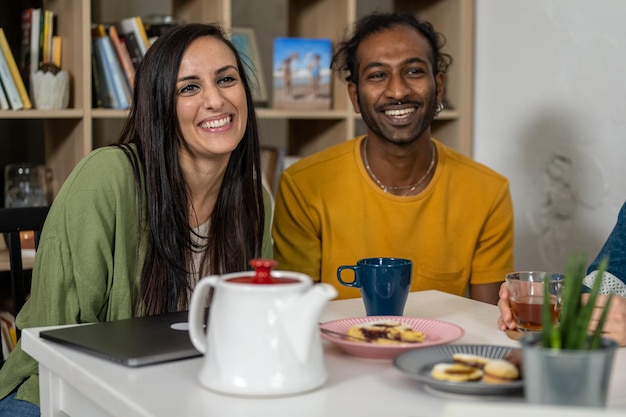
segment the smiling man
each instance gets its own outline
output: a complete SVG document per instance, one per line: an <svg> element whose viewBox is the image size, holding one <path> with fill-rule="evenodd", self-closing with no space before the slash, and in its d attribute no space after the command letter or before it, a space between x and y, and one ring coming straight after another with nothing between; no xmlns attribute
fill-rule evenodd
<svg viewBox="0 0 626 417"><path fill-rule="evenodd" d="M506 273L513 271L513 213L508 180L492 170L458 153L431 137L431 124L441 110L446 71L452 57L440 51L444 38L429 23L403 13L369 15L358 21L351 36L341 43L333 59L332 68L344 74L353 109L362 115L368 133L306 158L291 166L283 173L277 194L273 232L275 256L281 269L306 273L314 279L335 284L341 298L360 297L358 289L344 287L337 282L336 272L339 265L354 265L358 259L369 257L391 257L406 258L414 261L411 290L439 290L495 304L498 300L498 289Z"/></svg>

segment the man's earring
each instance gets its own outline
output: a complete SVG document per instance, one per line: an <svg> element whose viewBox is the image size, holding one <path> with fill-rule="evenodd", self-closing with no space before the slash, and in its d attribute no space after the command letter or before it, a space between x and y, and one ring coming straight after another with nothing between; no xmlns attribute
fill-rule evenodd
<svg viewBox="0 0 626 417"><path fill-rule="evenodd" d="M443 109L444 111L444 107L443 103L439 103L436 108L435 111L435 117L436 117L440 114Z"/></svg>

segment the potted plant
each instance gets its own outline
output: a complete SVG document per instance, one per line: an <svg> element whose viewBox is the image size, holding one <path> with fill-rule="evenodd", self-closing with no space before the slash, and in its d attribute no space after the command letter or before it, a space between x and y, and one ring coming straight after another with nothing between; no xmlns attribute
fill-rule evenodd
<svg viewBox="0 0 626 417"><path fill-rule="evenodd" d="M545 290L544 295L542 326L542 333L526 335L521 339L526 398L532 403L578 406L605 407L613 359L617 344L613 341L602 337L602 329L607 316L611 295L603 310L598 325L593 334L588 331L596 299L599 293L603 274L608 264L608 259L604 259L599 265L597 278L592 286L588 301L583 304L581 296L584 291L583 283L586 262L584 257L574 256L569 259L564 279L561 303L562 307L558 323L554 325L551 317L549 295Z"/></svg>

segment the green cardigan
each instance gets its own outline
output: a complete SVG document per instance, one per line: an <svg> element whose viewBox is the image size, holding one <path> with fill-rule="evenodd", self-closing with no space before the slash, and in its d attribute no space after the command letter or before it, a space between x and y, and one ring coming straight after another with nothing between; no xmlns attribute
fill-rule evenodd
<svg viewBox="0 0 626 417"><path fill-rule="evenodd" d="M141 272L140 260L145 250L145 241L137 248L137 236L139 236L138 203L132 169L125 154L119 148L105 147L93 151L78 164L64 183L47 217L34 265L31 296L17 316L17 327L21 329L54 325L108 321L131 317L138 292ZM0 398L3 398L19 386L16 398L39 404L39 388L38 363L22 350L19 342L0 371ZM271 225L272 207L270 194L264 189L264 201L266 214L262 254L263 258L272 259Z"/></svg>

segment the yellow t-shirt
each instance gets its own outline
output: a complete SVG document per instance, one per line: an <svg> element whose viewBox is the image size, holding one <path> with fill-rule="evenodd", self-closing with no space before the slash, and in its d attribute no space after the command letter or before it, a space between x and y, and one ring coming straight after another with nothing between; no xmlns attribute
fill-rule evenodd
<svg viewBox="0 0 626 417"><path fill-rule="evenodd" d="M370 257L389 257L406 258L413 261L412 291L434 289L465 296L468 284L484 284L502 282L506 273L513 270L513 212L508 180L491 169L452 150L436 140L438 163L432 179L427 188L415 196L403 197L385 193L368 176L360 156L361 136L298 161L283 172L276 198L273 232L275 258L279 264L277 269L302 272L319 281L331 283L339 290L338 299L360 297L359 289L342 286L337 279L337 268L342 265L355 265L359 259ZM344 280L352 280L352 271L345 271Z"/></svg>

